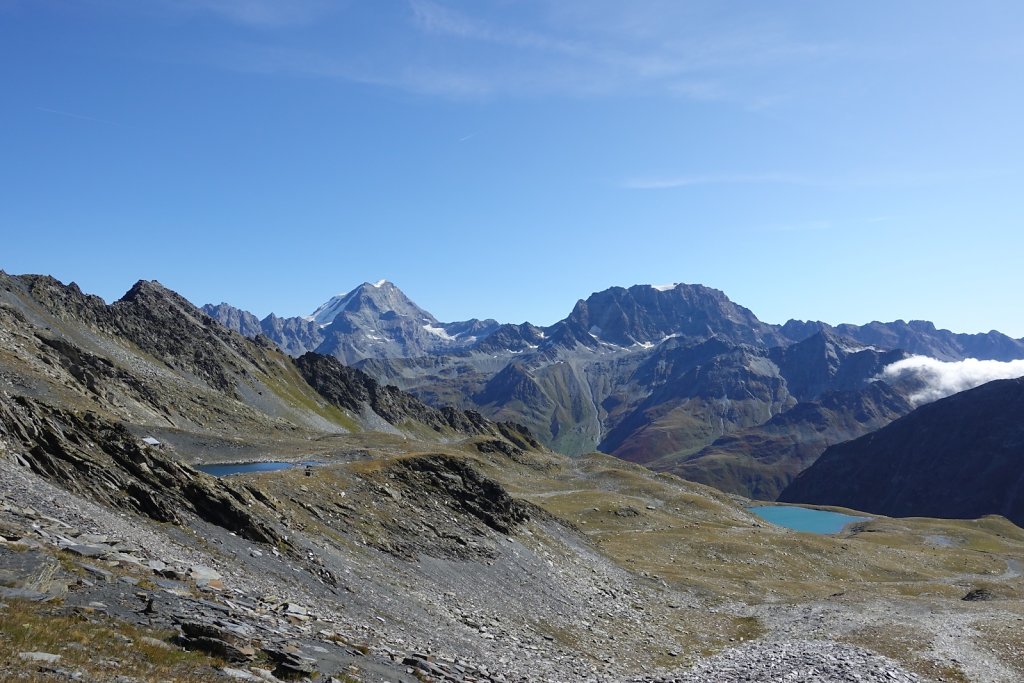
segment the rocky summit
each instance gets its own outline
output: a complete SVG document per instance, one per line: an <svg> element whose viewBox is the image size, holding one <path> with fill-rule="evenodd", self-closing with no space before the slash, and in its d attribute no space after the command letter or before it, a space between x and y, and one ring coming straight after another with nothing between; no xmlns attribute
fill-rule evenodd
<svg viewBox="0 0 1024 683"><path fill-rule="evenodd" d="M880 426L911 410L899 387L862 379L904 353L879 349L826 329L786 343L783 333L705 287L630 288L585 301L561 327L497 326L486 320L448 326L408 307L387 282L335 302L332 321L265 322L219 307L216 320L155 281L141 281L113 304L49 277L0 276L0 680L457 682L966 681L1009 683L1024 679L1024 530L999 515L977 519L889 518L878 508L834 535L809 534L770 524L754 514L743 491L775 476L777 460L810 461L816 449ZM286 352L269 331L295 329L324 339L348 326L408 344L436 344L430 355L365 357L356 368L295 342ZM673 465L714 462L737 485L727 492L671 474ZM989 426L995 440L1011 444L1006 415ZM949 399L921 408L886 428L901 431L924 409L941 410ZM938 411L929 425L946 424L958 434L957 421ZM982 402L981 413L1010 401L1001 395ZM669 449L648 458L636 443ZM587 451L600 442L616 455ZM581 453L570 458L545 443ZM520 349L500 353L498 339Z"/></svg>

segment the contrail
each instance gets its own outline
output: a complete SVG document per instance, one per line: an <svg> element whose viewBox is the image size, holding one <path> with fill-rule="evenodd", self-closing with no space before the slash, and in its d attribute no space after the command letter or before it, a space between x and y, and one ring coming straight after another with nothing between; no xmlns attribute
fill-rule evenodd
<svg viewBox="0 0 1024 683"><path fill-rule="evenodd" d="M88 121L106 124L111 124L112 122L84 115L58 110L42 107L35 107L37 111L71 118Z"/></svg>

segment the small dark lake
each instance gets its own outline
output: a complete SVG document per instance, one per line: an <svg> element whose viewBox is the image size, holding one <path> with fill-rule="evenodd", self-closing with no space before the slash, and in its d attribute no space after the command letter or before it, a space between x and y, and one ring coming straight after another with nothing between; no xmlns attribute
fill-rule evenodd
<svg viewBox="0 0 1024 683"><path fill-rule="evenodd" d="M304 466L313 463L293 462L248 462L246 463L229 463L204 465L196 466L197 471L198 470L217 477L222 477L237 474L280 471L286 469L294 467Z"/></svg>
<svg viewBox="0 0 1024 683"><path fill-rule="evenodd" d="M831 534L838 533L848 524L861 521L866 521L871 518L848 515L834 512L794 506L772 505L750 507L748 510L765 520L773 524L798 531L820 534Z"/></svg>

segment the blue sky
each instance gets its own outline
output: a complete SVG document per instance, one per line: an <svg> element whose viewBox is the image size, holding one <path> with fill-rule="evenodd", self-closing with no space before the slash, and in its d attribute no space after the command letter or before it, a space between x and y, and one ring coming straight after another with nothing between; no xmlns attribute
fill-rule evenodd
<svg viewBox="0 0 1024 683"><path fill-rule="evenodd" d="M308 314L329 295L387 277L442 320L484 317L549 324L567 314L577 299L615 284L697 282L721 289L769 323L793 317L838 322L924 318L960 332L998 329L1021 338L1024 230L1024 2L721 2L582 0L306 0L0 0L0 268L12 273L46 272L113 300L140 278L157 279L198 303L227 301L257 313Z"/></svg>

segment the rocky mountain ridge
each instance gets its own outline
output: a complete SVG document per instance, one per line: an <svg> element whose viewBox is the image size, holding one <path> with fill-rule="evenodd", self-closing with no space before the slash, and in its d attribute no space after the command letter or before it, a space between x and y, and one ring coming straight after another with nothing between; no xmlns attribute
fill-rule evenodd
<svg viewBox="0 0 1024 683"><path fill-rule="evenodd" d="M340 434L370 429L435 435L439 438L467 438L485 433L502 440L500 429L479 415L468 416L459 410L430 407L392 387L382 387L359 370L345 367L332 358L318 364L312 354L297 360L280 352L265 336L250 339L227 329L157 282L139 281L121 299L109 305L97 297L84 294L75 284L65 285L52 278L40 276L10 276L0 272L0 389L49 404L88 410L189 443L194 435L214 430L220 435L233 430L251 440L261 434L273 439L281 431L297 434L310 430Z"/></svg>
<svg viewBox="0 0 1024 683"><path fill-rule="evenodd" d="M731 301L722 291L701 285L680 283L669 286L634 285L628 288L612 287L579 300L566 318L544 329L526 322L520 325L500 324L491 319L444 323L420 307L390 281L367 283L331 298L306 317L280 318L272 314L260 321L254 315L225 303L202 306L203 310L224 325L249 337L263 333L296 355L316 348L325 338L311 333L317 328L325 329L340 315L347 322L334 331L336 339L324 351L350 365L364 358L413 358L425 351L433 354L478 348L493 351L515 352L534 346L594 347L601 344L623 347L644 347L675 338L693 342L716 336L729 341L770 347L787 346L823 332L882 350L902 350L943 360L980 359L1007 360L1024 357L1024 339L1014 339L994 330L987 333L964 334L936 328L931 322L918 320L833 325L819 321L790 320L781 325L762 323L753 312ZM380 323L382 317L407 319L433 328L434 341L415 343L421 335L412 328L391 328ZM328 353L347 344L358 346L358 351ZM386 346L370 350L371 341L383 342ZM281 331L285 323L297 332Z"/></svg>
<svg viewBox="0 0 1024 683"><path fill-rule="evenodd" d="M921 322L830 326L823 323L791 321L781 326L762 323L751 311L730 301L723 292L699 285L614 287L579 301L565 319L546 328L473 322L444 325L413 303L391 283L365 284L324 304L311 319L323 326L319 351L355 364L382 382L398 386L433 404L452 403L494 419L525 424L548 447L573 455L596 449L747 495L774 496L827 445L869 432L909 409L886 394L868 390L886 365L905 357L908 350L953 359L972 354L985 358L1024 357L1024 343L994 332L987 335L958 335ZM211 310L227 325L252 332L252 320L234 310ZM800 403L813 404L791 420L769 421ZM757 463L750 462L751 438L759 443ZM782 423L793 426L792 434L777 440ZM829 406L818 405L820 397L832 393ZM755 437L762 424L767 431Z"/></svg>

